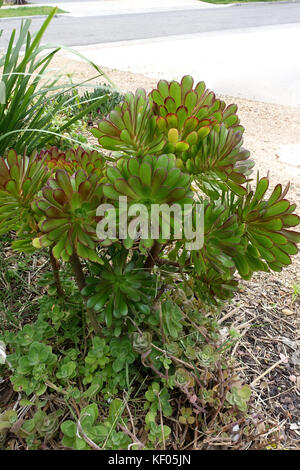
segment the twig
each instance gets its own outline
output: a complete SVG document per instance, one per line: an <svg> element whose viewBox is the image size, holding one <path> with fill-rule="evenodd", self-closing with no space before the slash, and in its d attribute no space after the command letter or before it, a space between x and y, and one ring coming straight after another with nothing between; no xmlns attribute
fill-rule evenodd
<svg viewBox="0 0 300 470"><path fill-rule="evenodd" d="M160 412L160 421L162 437L163 445L163 450L166 450L166 446L164 432L163 418L162 407L160 397L160 393L162 392L159 392L158 397L159 406Z"/></svg>
<svg viewBox="0 0 300 470"><path fill-rule="evenodd" d="M118 427L134 441L133 445L137 445L141 448L143 448L146 446L139 440L138 440L136 436L126 427L119 424Z"/></svg>
<svg viewBox="0 0 300 470"><path fill-rule="evenodd" d="M147 258L144 266L145 270L150 271L151 271L155 263L160 251L161 247L161 245L155 240L154 244L151 249Z"/></svg>
<svg viewBox="0 0 300 470"><path fill-rule="evenodd" d="M261 375L251 382L250 386L253 386L258 382L265 376L274 369L282 363L286 361L287 358L285 357L278 361L270 367L263 373Z"/></svg>
<svg viewBox="0 0 300 470"><path fill-rule="evenodd" d="M75 251L73 251L73 253L70 258L70 261L73 271L77 285L80 291L84 288L86 284L85 282L85 278L80 261ZM87 313L92 326L94 331L98 336L103 337L102 332L95 313L92 309L87 308Z"/></svg>
<svg viewBox="0 0 300 470"><path fill-rule="evenodd" d="M85 441L92 449L97 450L104 450L100 447L87 436L83 430L79 419L77 422L77 435L80 439L82 437Z"/></svg>

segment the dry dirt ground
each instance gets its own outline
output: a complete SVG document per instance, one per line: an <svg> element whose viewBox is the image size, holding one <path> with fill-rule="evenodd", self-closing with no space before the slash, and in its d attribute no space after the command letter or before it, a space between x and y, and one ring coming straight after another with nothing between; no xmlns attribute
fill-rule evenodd
<svg viewBox="0 0 300 470"><path fill-rule="evenodd" d="M248 383L252 384L253 394L253 406L265 411L268 418L264 425L277 426L281 440L279 448L300 449L300 323L299 319L300 295L300 255L292 265L281 272L270 275L260 273L254 276L251 281L243 283L239 293L220 315L222 325L236 328L241 335L233 351ZM279 148L283 145L300 143L300 109L270 104L226 96L219 96L228 103L238 103L241 124L245 127L244 147L250 150L261 176L266 176L269 171L272 189L279 182L285 185L290 181L291 185L288 197L299 206L300 200L300 168L286 165L278 160ZM149 91L156 85L156 81L139 74L102 69L120 90L134 91L137 87L142 87ZM80 81L95 75L91 65L64 58L55 58L53 66L71 75L74 81ZM101 77L96 83L106 82Z"/></svg>

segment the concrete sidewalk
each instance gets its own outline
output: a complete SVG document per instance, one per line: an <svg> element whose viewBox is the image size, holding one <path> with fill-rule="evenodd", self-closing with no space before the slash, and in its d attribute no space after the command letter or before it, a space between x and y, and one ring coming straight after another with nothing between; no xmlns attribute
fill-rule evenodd
<svg viewBox="0 0 300 470"><path fill-rule="evenodd" d="M100 66L136 73L141 73L152 78L179 79L186 74L191 74L196 80L204 80L209 88L218 93L272 103L291 106L300 107L300 62L295 48L290 45L300 44L300 23L287 25L220 31L173 37L110 43L77 47L75 48Z"/></svg>
<svg viewBox="0 0 300 470"><path fill-rule="evenodd" d="M68 12L70 16L77 17L99 16L117 14L148 13L158 11L171 11L208 9L232 6L233 5L217 5L195 0L109 0L87 1L73 1L33 0L31 4L38 5L58 6L60 8Z"/></svg>

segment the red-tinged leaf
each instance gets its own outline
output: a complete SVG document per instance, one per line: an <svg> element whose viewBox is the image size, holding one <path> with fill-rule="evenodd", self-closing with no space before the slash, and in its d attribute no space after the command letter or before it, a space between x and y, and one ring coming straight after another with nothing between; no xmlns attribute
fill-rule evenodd
<svg viewBox="0 0 300 470"><path fill-rule="evenodd" d="M170 113L176 113L177 108L175 100L170 96L168 96L164 101L165 106L169 114ZM173 125L172 127L174 127Z"/></svg>
<svg viewBox="0 0 300 470"><path fill-rule="evenodd" d="M51 219L43 221L40 225L40 228L42 232L47 233L52 231L59 227L65 226L68 221L66 218L60 219L62 218L59 219Z"/></svg>
<svg viewBox="0 0 300 470"><path fill-rule="evenodd" d="M275 261L275 257L272 252L268 250L261 246L262 245L256 244L256 247L259 251L261 255L268 263L273 262Z"/></svg>
<svg viewBox="0 0 300 470"><path fill-rule="evenodd" d="M49 218L63 218L65 217L65 213L61 210L54 206L48 206L44 211L48 219Z"/></svg>
<svg viewBox="0 0 300 470"><path fill-rule="evenodd" d="M184 125L184 136L195 130L198 127L199 121L196 117L189 117L185 120Z"/></svg>
<svg viewBox="0 0 300 470"><path fill-rule="evenodd" d="M276 259L276 262L280 262L282 264L287 265L291 264L291 258L279 248L276 246L274 246L271 250Z"/></svg>
<svg viewBox="0 0 300 470"><path fill-rule="evenodd" d="M282 234L275 232L267 232L269 238L276 244L280 245L284 245L286 243L286 239Z"/></svg>
<svg viewBox="0 0 300 470"><path fill-rule="evenodd" d="M179 187L170 192L169 197L168 195L168 199L171 203L172 202L178 201L183 198L186 193L186 189L185 188L181 188Z"/></svg>
<svg viewBox="0 0 300 470"><path fill-rule="evenodd" d="M109 184L105 184L103 187L103 192L105 196L109 199L116 200L118 200L120 196L120 192L119 194L114 188L113 185Z"/></svg>
<svg viewBox="0 0 300 470"><path fill-rule="evenodd" d="M117 168L109 167L106 173L108 178L112 183L118 178L122 178L122 174L121 173Z"/></svg>
<svg viewBox="0 0 300 470"><path fill-rule="evenodd" d="M280 184L278 184L274 189L270 197L269 196L268 205L270 206L277 202L279 198L282 198L282 185Z"/></svg>
<svg viewBox="0 0 300 470"><path fill-rule="evenodd" d="M261 230L265 230L278 231L282 229L283 228L283 224L282 219L276 218L278 219L273 219L266 222L259 220L251 225L255 228L256 227Z"/></svg>
<svg viewBox="0 0 300 470"><path fill-rule="evenodd" d="M269 262L271 263L268 263L270 269L276 272L281 272L282 270L282 265L279 263L273 262Z"/></svg>
<svg viewBox="0 0 300 470"><path fill-rule="evenodd" d="M71 185L70 177L66 171L60 169L56 171L56 181L57 183L59 188L60 188L64 191L68 198L70 198L73 192L72 183Z"/></svg>
<svg viewBox="0 0 300 470"><path fill-rule="evenodd" d="M234 114L236 114L238 108L236 104L231 104L226 107L226 108L223 112L223 118L225 119Z"/></svg>
<svg viewBox="0 0 300 470"><path fill-rule="evenodd" d="M92 249L95 249L95 245L91 238L83 231L81 227L80 226L77 230L77 238L79 242L83 245Z"/></svg>
<svg viewBox="0 0 300 470"><path fill-rule="evenodd" d="M178 124L178 129L181 130L182 130L183 127L187 117L188 117L188 111L186 107L182 105L180 106L179 106L177 110Z"/></svg>
<svg viewBox="0 0 300 470"><path fill-rule="evenodd" d="M189 114L192 114L197 103L198 97L196 92L194 91L189 91L185 96L185 100L184 105L185 105L187 109Z"/></svg>
<svg viewBox="0 0 300 470"><path fill-rule="evenodd" d="M68 202L68 200L67 196L63 190L61 189L54 189L56 190L52 191L52 195L55 201L59 204L63 206L64 204Z"/></svg>
<svg viewBox="0 0 300 470"><path fill-rule="evenodd" d="M89 197L93 190L92 183L91 185L90 181L84 181L79 185L78 190L78 192L82 201L88 200Z"/></svg>
<svg viewBox="0 0 300 470"><path fill-rule="evenodd" d="M250 271L246 256L242 255L240 255L233 258L235 264L238 270L239 274L243 277L248 276L248 275Z"/></svg>
<svg viewBox="0 0 300 470"><path fill-rule="evenodd" d="M174 113L169 112L166 116L166 119L169 130L171 128L178 128L178 118L176 114Z"/></svg>
<svg viewBox="0 0 300 470"><path fill-rule="evenodd" d="M120 135L120 129L113 124L109 121L107 119L103 119L99 124L98 128L100 132L104 134L105 135L110 135L115 137L119 137ZM122 127L124 127L124 122L123 125Z"/></svg>
<svg viewBox="0 0 300 470"><path fill-rule="evenodd" d="M273 244L272 240L269 237L258 232L253 230L252 228L253 227L249 228L249 231L253 237L257 242L257 243L265 248L269 249L272 248Z"/></svg>
<svg viewBox="0 0 300 470"><path fill-rule="evenodd" d="M159 105L163 105L164 103L164 99L165 99L157 89L154 89L151 93L151 97L154 102Z"/></svg>
<svg viewBox="0 0 300 470"><path fill-rule="evenodd" d="M255 202L261 200L266 192L269 186L269 179L265 177L260 180L259 181L256 188L253 198L251 202L251 206L253 207Z"/></svg>
<svg viewBox="0 0 300 470"><path fill-rule="evenodd" d="M296 244L291 242L287 242L286 244L280 246L280 249L286 253L286 254L291 255L296 255L298 253L298 249Z"/></svg>
<svg viewBox="0 0 300 470"><path fill-rule="evenodd" d="M5 188L6 191L11 194L17 198L19 197L19 192L15 181L11 180L6 183Z"/></svg>
<svg viewBox="0 0 300 470"><path fill-rule="evenodd" d="M165 80L160 80L157 85L157 88L163 99L165 99L169 94L169 83Z"/></svg>
<svg viewBox="0 0 300 470"><path fill-rule="evenodd" d="M185 97L188 92L192 90L194 82L193 78L189 75L185 75L187 76L183 76L181 82L181 101L184 102Z"/></svg>
<svg viewBox="0 0 300 470"><path fill-rule="evenodd" d="M11 149L8 153L7 156L7 160L10 167L12 167L14 165L18 165L19 167L19 161L17 152Z"/></svg>
<svg viewBox="0 0 300 470"><path fill-rule="evenodd" d="M172 81L169 86L169 92L170 96L174 99L176 107L177 109L181 104L181 87L179 83L175 81Z"/></svg>
<svg viewBox="0 0 300 470"><path fill-rule="evenodd" d="M287 239L288 240L295 243L300 243L300 233L298 232L293 231L289 230L282 229L281 232Z"/></svg>
<svg viewBox="0 0 300 470"><path fill-rule="evenodd" d="M300 221L300 217L299 216L294 214L289 214L291 215L286 215L281 217L281 219L283 223L284 227L294 227L298 225L299 225Z"/></svg>
<svg viewBox="0 0 300 470"><path fill-rule="evenodd" d="M243 196L247 194L247 189L242 186L239 185L234 183L235 182L227 181L226 183L229 188L235 193L240 196Z"/></svg>
<svg viewBox="0 0 300 470"><path fill-rule="evenodd" d="M65 240L67 235L67 231L69 227L68 223L65 225L63 225L54 229L47 233L47 238L51 241L58 241L59 244L62 239L62 236L64 240L63 243L65 243Z"/></svg>
<svg viewBox="0 0 300 470"><path fill-rule="evenodd" d="M290 205L289 201L285 200L282 200L275 203L264 212L264 218L273 217L283 213L288 209Z"/></svg>
<svg viewBox="0 0 300 470"><path fill-rule="evenodd" d="M116 190L120 193L125 195L133 199L137 199L137 195L124 179L120 178L119 178L114 181L114 186Z"/></svg>

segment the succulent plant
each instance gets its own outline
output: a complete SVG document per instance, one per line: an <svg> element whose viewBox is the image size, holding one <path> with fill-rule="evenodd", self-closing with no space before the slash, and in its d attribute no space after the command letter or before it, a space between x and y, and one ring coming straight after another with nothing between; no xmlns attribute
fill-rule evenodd
<svg viewBox="0 0 300 470"><path fill-rule="evenodd" d="M177 259L182 266L190 267L192 264L194 273L192 278L197 279L212 270L227 279L231 272L235 270L235 266L234 257L245 252L247 245L247 240L243 240L243 235L246 227L239 220L236 214L232 215L230 208L225 205L218 202L213 202L203 201L203 220L204 218L203 231L204 243L202 248L188 252L185 247L185 240L177 241L173 251L168 255L172 259ZM192 229L196 230L196 222ZM182 255L177 256L180 250Z"/></svg>
<svg viewBox="0 0 300 470"><path fill-rule="evenodd" d="M33 232L36 230L37 224L33 213L31 209L31 204L39 190L44 186L49 176L47 170L41 163L36 160L36 155L34 152L30 157L18 155L14 150L9 150L6 158L0 158L0 235L11 230L15 230L21 233L26 231Z"/></svg>
<svg viewBox="0 0 300 470"><path fill-rule="evenodd" d="M158 205L167 204L170 206L174 203L178 206L184 208L184 204L189 204L193 203L193 194L190 188L190 177L175 166L175 157L172 155L160 155L159 157L149 155L139 160L136 158L122 159L118 160L117 168L107 168L107 175L108 183L103 186L104 195L118 207L118 201L121 196L126 196L128 208L133 204L142 204L146 211L148 216L147 235L147 247L151 247L153 243L151 236L150 213L154 217L152 210L154 204ZM174 213L170 213L170 220L157 216L157 223L158 235L162 238L165 229L171 230L170 226L174 223ZM131 221L137 220L132 216Z"/></svg>
<svg viewBox="0 0 300 470"><path fill-rule="evenodd" d="M125 95L124 100L121 104L116 106L114 110L110 112L106 118L101 120L97 127L91 130L92 134L98 139L101 146L106 149L116 151L121 151L128 155L143 156L152 153L160 152L166 143L162 135L156 136L156 119L152 112L146 92L142 89L138 89L135 94L129 93Z"/></svg>
<svg viewBox="0 0 300 470"><path fill-rule="evenodd" d="M236 215L231 215L230 209L221 204L217 204L204 202L204 238L205 242L202 250L198 251L194 250L191 254L191 258L194 264L196 273L199 274L206 272L209 267L214 268L217 272L226 273L235 266L232 258L237 255L245 252L246 241L241 240L245 229L244 225L240 223Z"/></svg>
<svg viewBox="0 0 300 470"><path fill-rule="evenodd" d="M165 343L165 350L174 356L178 357L179 358L182 356L183 352L182 348L180 347L178 343L175 342Z"/></svg>
<svg viewBox="0 0 300 470"><path fill-rule="evenodd" d="M205 367L209 367L213 369L216 362L219 358L219 355L213 347L214 346L209 345L205 345L202 350L198 352L198 357L201 365Z"/></svg>
<svg viewBox="0 0 300 470"><path fill-rule="evenodd" d="M222 123L227 127L242 131L244 130L239 124L239 120L236 114L237 109L237 105L231 105L226 108L224 102L216 98L214 93L206 89L205 82L199 82L193 89L194 81L191 76L184 76L179 84L177 81L168 82L164 80L159 81L156 89L152 90L150 96L153 111L156 116L157 125L160 133L166 136L168 142L164 152L183 152L187 150L192 146L198 143L213 130L219 131L220 124Z"/></svg>
<svg viewBox="0 0 300 470"><path fill-rule="evenodd" d="M37 156L38 160L42 160L49 170L65 169L71 175L80 169L85 170L89 176L92 172L96 173L99 177L103 176L103 172L106 160L102 153L95 150L84 150L81 146L75 149L71 148L63 152L54 146L46 150L42 150Z"/></svg>
<svg viewBox="0 0 300 470"><path fill-rule="evenodd" d="M175 164L175 157L172 155L160 155L158 158L152 155L148 155L140 160L134 158L118 160L117 168L110 168L106 171L109 183L104 186L104 194L109 199L116 200L121 196L127 196L129 202L140 203L148 205L166 203L171 204L175 202L180 203L192 203L192 193L190 189L190 177L177 168Z"/></svg>
<svg viewBox="0 0 300 470"><path fill-rule="evenodd" d="M60 420L63 414L63 410L57 410L47 415L44 411L40 410L35 413L33 420L35 425L35 428L39 435L49 440L55 434L58 429L60 424Z"/></svg>
<svg viewBox="0 0 300 470"><path fill-rule="evenodd" d="M82 295L88 296L87 304L88 308L92 308L97 312L104 310L106 323L110 327L114 318L119 319L127 315L132 311L142 314L150 314L150 305L155 293L155 279L143 269L143 259L136 252L128 263L127 259L128 251L123 249L114 255L110 260L104 258L104 265L95 266L95 271L98 277L91 277L86 279L86 286L82 291Z"/></svg>
<svg viewBox="0 0 300 470"><path fill-rule="evenodd" d="M142 354L151 350L152 348L151 344L152 340L152 334L149 332L133 332L132 335L133 350L137 353Z"/></svg>
<svg viewBox="0 0 300 470"><path fill-rule="evenodd" d="M241 411L247 411L247 404L250 399L251 395L251 390L249 386L250 385L238 386L233 385L231 388L231 391L227 393L226 398L227 402L232 405L238 406L236 407Z"/></svg>
<svg viewBox="0 0 300 470"><path fill-rule="evenodd" d="M267 271L269 267L274 271L281 271L283 267L290 264L291 260L290 256L297 254L298 249L296 244L300 241L300 234L289 229L298 225L300 221L299 216L293 213L297 205L289 203L285 198L289 188L289 184L284 190L280 184L276 186L268 198L264 198L269 186L269 182L268 178L258 179L255 191L249 191L247 195L239 202L238 213L240 220L246 226L245 235L249 242L245 255L238 255L233 259L241 276L247 279L251 276L254 271L260 270Z"/></svg>
<svg viewBox="0 0 300 470"><path fill-rule="evenodd" d="M247 180L247 176L251 173L251 169L254 165L254 161L250 159L250 152L242 148L242 133L233 129L227 129L225 125L221 125L219 131L213 131L199 143L191 146L189 150L182 153L181 158L177 160L177 165L184 171L193 174L199 188L204 192L214 198L218 198L220 189L231 190L235 193L242 196L247 192L246 188L242 186Z"/></svg>
<svg viewBox="0 0 300 470"><path fill-rule="evenodd" d="M38 248L45 246L53 246L53 255L58 259L62 259L68 261L71 255L75 252L83 258L89 259L96 262L98 258L95 248L97 243L96 228L97 221L96 210L102 200L103 193L97 174L93 173L89 176L85 171L79 170L72 177L64 170L58 169L55 174L55 178L49 179L48 183L42 191L43 197L34 202L33 209L42 217L39 226L42 235L33 240L34 246Z"/></svg>
<svg viewBox="0 0 300 470"><path fill-rule="evenodd" d="M194 424L195 420L195 418L193 415L193 409L191 408L187 408L183 407L180 409L180 413L179 422L182 424Z"/></svg>
<svg viewBox="0 0 300 470"><path fill-rule="evenodd" d="M6 435L9 430L16 421L17 419L17 414L16 410L11 409L7 409L7 410L1 413L0 416L0 445L4 440Z"/></svg>
<svg viewBox="0 0 300 470"><path fill-rule="evenodd" d="M178 368L177 367L174 378L175 380L175 384L179 387L190 388L194 386L195 384L195 380L190 373L185 368L182 367Z"/></svg>

